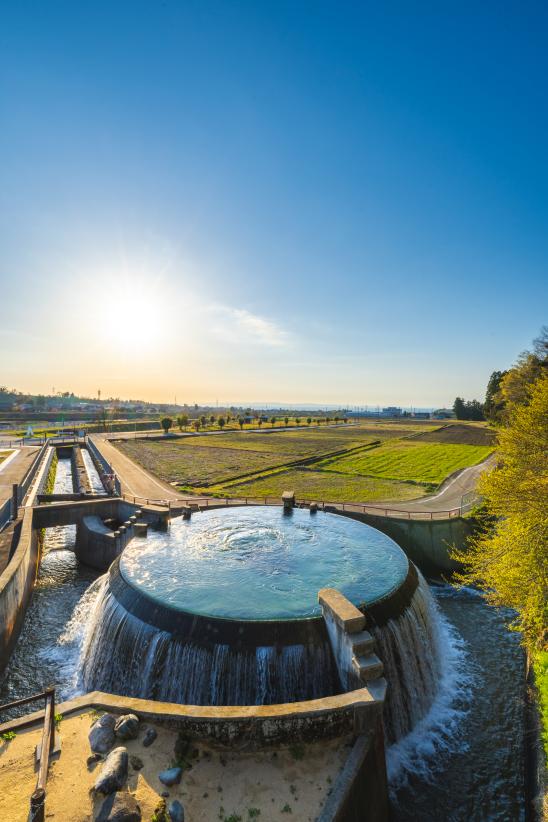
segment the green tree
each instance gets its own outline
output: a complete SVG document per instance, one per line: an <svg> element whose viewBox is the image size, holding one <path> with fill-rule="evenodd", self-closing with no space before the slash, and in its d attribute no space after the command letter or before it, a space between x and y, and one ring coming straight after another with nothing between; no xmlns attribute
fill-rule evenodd
<svg viewBox="0 0 548 822"><path fill-rule="evenodd" d="M463 398L457 396L453 404L453 410L457 419L461 420L466 419L466 411L465 402Z"/></svg>
<svg viewBox="0 0 548 822"><path fill-rule="evenodd" d="M205 415L202 415L200 418L200 423L202 428L205 428L207 424L207 419Z"/></svg>
<svg viewBox="0 0 548 822"><path fill-rule="evenodd" d="M219 416L217 423L219 427L222 430L224 428L226 420L225 419L223 416Z"/></svg>
<svg viewBox="0 0 548 822"><path fill-rule="evenodd" d="M526 401L514 404L506 424L499 430L498 443L499 467L482 475L478 489L484 500L486 509L495 520L493 527L487 525L466 551L455 554L465 567L460 580L484 588L489 603L511 607L517 614L512 627L522 632L525 643L531 650L547 650L548 643L548 482L548 375L542 375L529 389Z"/></svg>
<svg viewBox="0 0 548 822"><path fill-rule="evenodd" d="M276 418L275 416L271 416L270 420L272 427L274 427L276 422Z"/></svg>
<svg viewBox="0 0 548 822"><path fill-rule="evenodd" d="M239 416L238 419L238 423L240 427L241 430L243 430L244 424L245 421L243 416Z"/></svg>
<svg viewBox="0 0 548 822"><path fill-rule="evenodd" d="M166 416L161 418L160 423L165 435L167 435L173 424L173 420L170 416Z"/></svg>
<svg viewBox="0 0 548 822"><path fill-rule="evenodd" d="M182 424L185 429L188 427L189 422L189 418L187 414L183 414L180 418Z"/></svg>
<svg viewBox="0 0 548 822"><path fill-rule="evenodd" d="M261 417L258 417L257 420L257 425L260 429L263 421Z"/></svg>
<svg viewBox="0 0 548 822"><path fill-rule="evenodd" d="M340 419L338 415L337 414L334 418L335 424L338 424L339 420Z"/></svg>
<svg viewBox="0 0 548 822"><path fill-rule="evenodd" d="M484 412L487 419L493 423L497 423L501 421L504 404L500 395L501 384L502 380L508 372L506 371L493 371L490 377L487 385L484 406Z"/></svg>
<svg viewBox="0 0 548 822"><path fill-rule="evenodd" d="M306 421L307 421L307 425L310 425L312 421L312 418L309 416Z"/></svg>
<svg viewBox="0 0 548 822"><path fill-rule="evenodd" d="M209 419L210 425L213 426L215 422L215 416L213 415L211 415Z"/></svg>
<svg viewBox="0 0 548 822"><path fill-rule="evenodd" d="M193 426L196 432L198 432L201 426L201 421L199 418L195 420L194 419Z"/></svg>
<svg viewBox="0 0 548 822"><path fill-rule="evenodd" d="M285 416L284 419L285 426L287 427L289 422L289 417L287 416Z"/></svg>
<svg viewBox="0 0 548 822"><path fill-rule="evenodd" d="M295 423L297 426L300 425L301 420L300 417L296 417L295 419Z"/></svg>

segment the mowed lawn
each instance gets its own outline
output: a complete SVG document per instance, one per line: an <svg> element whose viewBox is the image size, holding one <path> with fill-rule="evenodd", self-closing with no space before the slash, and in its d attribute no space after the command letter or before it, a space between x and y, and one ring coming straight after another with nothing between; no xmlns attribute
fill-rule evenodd
<svg viewBox="0 0 548 822"><path fill-rule="evenodd" d="M334 473L296 468L278 472L243 483L234 483L224 486L216 486L209 491L223 497L280 497L285 490L294 490L298 498L320 502L324 501L337 502L360 502L385 500L402 501L423 496L428 490L424 487L377 478L345 475L339 475Z"/></svg>
<svg viewBox="0 0 548 822"><path fill-rule="evenodd" d="M494 449L489 446L483 446L431 443L410 440L387 443L367 451L336 457L319 462L316 467L322 471L342 473L346 475L354 475L375 477L391 480L438 485L449 475L458 470L477 464L489 455Z"/></svg>

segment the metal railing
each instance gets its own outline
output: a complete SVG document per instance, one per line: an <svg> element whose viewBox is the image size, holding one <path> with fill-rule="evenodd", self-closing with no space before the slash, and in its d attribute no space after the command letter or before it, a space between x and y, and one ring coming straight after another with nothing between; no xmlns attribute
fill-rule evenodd
<svg viewBox="0 0 548 822"><path fill-rule="evenodd" d="M34 791L30 798L30 822L44 822L45 816L46 785L50 758L55 744L55 687L45 688L45 691L26 698L14 701L0 706L0 712L22 706L41 699L45 699L44 720L40 756L40 762L36 786Z"/></svg>
<svg viewBox="0 0 548 822"><path fill-rule="evenodd" d="M471 502L451 509L438 511L402 510L388 506L377 506L364 503L342 502L322 500L307 500L296 497L295 502L296 507L308 508L312 504L316 505L322 510L336 509L345 512L361 513L387 518L409 520L445 520L461 517L472 509L477 502ZM141 505L154 505L176 509L181 506L195 505L201 509L213 508L243 505L281 505L281 497L244 497L234 498L196 497L192 496L172 498L152 498L123 494L122 497L125 501Z"/></svg>

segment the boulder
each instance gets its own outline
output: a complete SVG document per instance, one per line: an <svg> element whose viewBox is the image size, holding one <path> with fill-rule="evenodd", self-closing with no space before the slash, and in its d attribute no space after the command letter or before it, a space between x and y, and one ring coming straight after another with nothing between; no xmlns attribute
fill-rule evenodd
<svg viewBox="0 0 548 822"><path fill-rule="evenodd" d="M137 738L139 727L139 720L137 716L133 714L127 714L118 718L114 726L114 732L117 737L122 740L129 740Z"/></svg>
<svg viewBox="0 0 548 822"><path fill-rule="evenodd" d="M114 714L106 713L92 725L88 736L91 750L96 753L107 753L115 742L114 727L117 719Z"/></svg>
<svg viewBox="0 0 548 822"><path fill-rule="evenodd" d="M121 791L113 794L107 797L102 804L98 815L95 822L141 822L142 816L140 807L133 796L128 791Z"/></svg>
<svg viewBox="0 0 548 822"><path fill-rule="evenodd" d="M142 743L144 747L148 747L154 742L157 737L157 732L155 728L151 727L146 730Z"/></svg>
<svg viewBox="0 0 548 822"><path fill-rule="evenodd" d="M94 787L95 791L107 795L120 790L124 787L128 774L128 753L126 747L117 747L109 753L102 766Z"/></svg>
<svg viewBox="0 0 548 822"><path fill-rule="evenodd" d="M159 775L159 779L162 783L168 787L170 787L176 784L179 784L181 780L183 771L181 767L174 767L162 771Z"/></svg>
<svg viewBox="0 0 548 822"><path fill-rule="evenodd" d="M133 769L136 770L141 770L144 766L143 760L139 757L135 755L130 755L129 760L130 758L130 763Z"/></svg>
<svg viewBox="0 0 548 822"><path fill-rule="evenodd" d="M183 806L179 800L173 800L168 807L168 811L171 822L184 822L185 818L184 810Z"/></svg>

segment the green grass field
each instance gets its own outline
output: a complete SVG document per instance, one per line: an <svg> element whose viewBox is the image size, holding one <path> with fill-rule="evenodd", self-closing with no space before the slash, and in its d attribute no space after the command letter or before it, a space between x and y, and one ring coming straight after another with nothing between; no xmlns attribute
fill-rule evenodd
<svg viewBox="0 0 548 822"><path fill-rule="evenodd" d="M0 464L12 454L14 452L11 450L1 450L0 453Z"/></svg>
<svg viewBox="0 0 548 822"><path fill-rule="evenodd" d="M285 471L281 471L247 482L216 486L209 491L219 496L252 497L280 496L285 490L294 490L299 498L315 501L340 501L357 502L386 500L399 501L420 497L427 491L422 487L370 477L351 476L304 469L292 469Z"/></svg>
<svg viewBox="0 0 548 822"><path fill-rule="evenodd" d="M449 475L458 470L479 463L494 450L488 446L480 446L430 443L424 444L419 441L408 440L391 442L367 451L325 460L318 463L317 469L353 475L380 477L384 479L428 484L437 486Z"/></svg>

